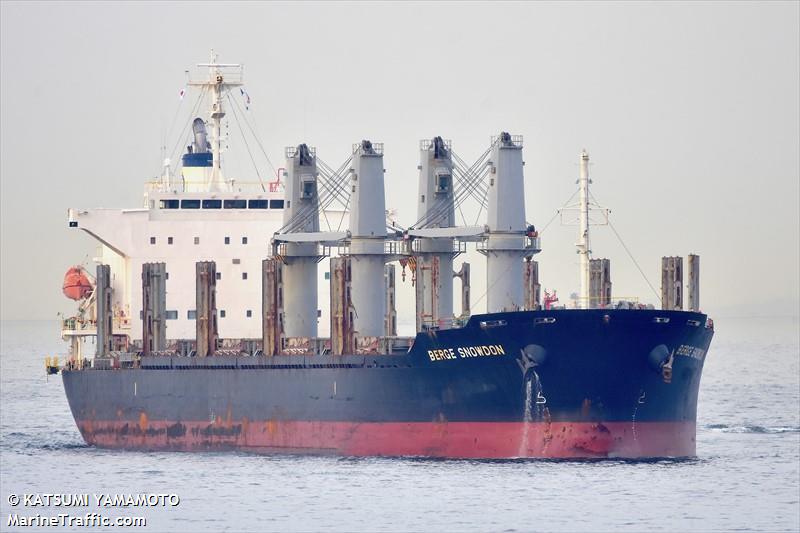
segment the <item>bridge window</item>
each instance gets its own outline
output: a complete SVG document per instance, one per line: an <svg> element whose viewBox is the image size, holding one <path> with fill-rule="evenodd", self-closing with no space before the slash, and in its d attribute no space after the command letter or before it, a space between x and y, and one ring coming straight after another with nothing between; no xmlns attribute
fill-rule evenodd
<svg viewBox="0 0 800 533"><path fill-rule="evenodd" d="M181 200L181 208L184 209L200 209L200 204L201 204L200 200Z"/></svg>
<svg viewBox="0 0 800 533"><path fill-rule="evenodd" d="M223 205L225 209L243 209L247 208L247 201L243 199L225 199Z"/></svg>
<svg viewBox="0 0 800 533"><path fill-rule="evenodd" d="M272 199L274 200L270 200L270 208L273 209L283 209L284 205L284 200L280 199Z"/></svg>
<svg viewBox="0 0 800 533"><path fill-rule="evenodd" d="M204 199L202 202L203 209L222 209L222 200L214 199Z"/></svg>
<svg viewBox="0 0 800 533"><path fill-rule="evenodd" d="M269 201L264 199L265 200L259 199L255 199L253 200L249 200L249 208L252 209L267 209L269 206Z"/></svg>
<svg viewBox="0 0 800 533"><path fill-rule="evenodd" d="M170 199L168 200L162 200L160 201L160 205L161 209L178 209L179 207L179 200L175 199Z"/></svg>
<svg viewBox="0 0 800 533"><path fill-rule="evenodd" d="M196 320L196 310L188 310L187 313L187 319L192 320Z"/></svg>
<svg viewBox="0 0 800 533"><path fill-rule="evenodd" d="M437 188L436 193L446 193L449 191L450 187L451 175L437 175Z"/></svg>
<svg viewBox="0 0 800 533"><path fill-rule="evenodd" d="M178 311L176 310L167 310L166 313L166 319L169 320L176 320L178 317Z"/></svg>

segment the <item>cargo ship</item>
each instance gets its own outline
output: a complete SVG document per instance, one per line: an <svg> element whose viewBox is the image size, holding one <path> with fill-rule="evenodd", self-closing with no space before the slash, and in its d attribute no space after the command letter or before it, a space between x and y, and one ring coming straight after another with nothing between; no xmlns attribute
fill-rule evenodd
<svg viewBox="0 0 800 533"><path fill-rule="evenodd" d="M199 64L188 85L199 90L194 110L208 100L208 115L189 118L186 150L177 163L165 162L162 176L146 184L144 206L136 209L69 209L67 224L99 241L94 270L80 264L67 270L63 290L79 304L76 315L63 320L62 335L71 347L63 366L48 361L48 372L60 372L73 417L87 444L110 449L203 451L234 450L271 453L468 458L606 458L679 457L696 455L696 408L703 365L713 334L713 321L699 310L699 256L688 256L688 311L683 310L683 259L663 257L660 307L611 298L610 261L592 257L589 234L591 203L588 153L579 154L577 218L580 291L570 304L557 307L555 294L541 294L536 256L541 250L540 235L525 216L523 137L500 132L474 163L467 163L453 151L452 143L438 136L421 142L416 221L404 228L385 207L383 145L362 139L338 168L323 163L315 148L302 144L286 149L286 163L273 180L246 185L223 174L224 122L228 109L248 126L241 65L219 63L213 53L210 63ZM470 267L465 261L456 272L453 261L473 246L486 260L486 314L473 314L470 305ZM411 276L415 300L415 336L398 336L395 300L397 267ZM467 200L477 202L486 222L475 226L457 226L456 213ZM456 278L461 289L460 312L454 311ZM94 354L87 353L88 340L94 340Z"/></svg>

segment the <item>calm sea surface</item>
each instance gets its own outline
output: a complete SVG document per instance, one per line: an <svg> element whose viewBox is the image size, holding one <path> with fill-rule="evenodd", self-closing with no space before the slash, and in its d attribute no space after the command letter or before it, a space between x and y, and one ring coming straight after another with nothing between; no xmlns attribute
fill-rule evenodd
<svg viewBox="0 0 800 533"><path fill-rule="evenodd" d="M37 529L8 527L9 515L42 516L101 514L107 517L145 517L148 526L107 530L162 531L551 531L800 530L800 354L797 319L716 319L717 333L707 360L699 399L697 459L674 461L476 461L263 456L235 453L142 453L105 451L85 446L73 422L59 376L44 379L43 355L65 352L55 322L5 322L0 325L0 489L1 531ZM174 493L181 499L176 507L97 507L93 494ZM11 507L10 495L87 492L91 501L88 507ZM101 528L51 527L43 529L93 531Z"/></svg>

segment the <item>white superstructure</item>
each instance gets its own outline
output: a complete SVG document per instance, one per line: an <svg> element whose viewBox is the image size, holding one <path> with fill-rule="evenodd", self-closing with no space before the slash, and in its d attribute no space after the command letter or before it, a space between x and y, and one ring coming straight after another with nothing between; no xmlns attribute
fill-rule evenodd
<svg viewBox="0 0 800 533"><path fill-rule="evenodd" d="M261 260L270 254L270 241L284 221L284 189L279 175L276 181L260 183L238 182L225 176L222 171L224 100L230 90L242 84L242 65L217 63L212 51L212 62L196 65L209 77L189 81L189 85L200 91L200 97L210 101L207 118L194 118L190 143L182 157L180 175L171 176L167 160L162 178L145 184L145 206L133 209L68 209L69 225L88 233L100 243L100 251L96 261L111 266L114 335L128 335L131 340L141 339L142 280L142 263L163 262L167 264L167 334L170 339L193 339L195 335L195 262L202 260L214 260L217 266L217 307L220 335L229 338L259 338L261 334ZM78 325L72 320L64 335L85 336L93 333L94 325L91 315Z"/></svg>
<svg viewBox="0 0 800 533"><path fill-rule="evenodd" d="M212 62L198 65L206 78L187 82L210 102L206 118L193 116L179 172L173 172L167 159L161 178L145 184L144 207L132 209L68 209L69 226L89 233L101 246L95 261L103 266L103 310L94 306L93 293L76 297L84 299L77 316L65 320L62 335L72 341L72 355L80 360L84 338L97 335L96 321L102 313L103 353L130 350L130 344L147 343L149 351L175 350L191 353L194 340L209 351L232 349L253 350L277 340L275 353L318 353L339 345L341 339L356 353L381 353L406 346L396 337L393 269L385 264L401 260L417 269L417 330L453 328L453 275L453 258L474 241L488 260L487 300L489 312L524 309L523 262L539 251L538 237L525 220L522 139L503 132L477 162L468 167L439 136L421 145L418 221L405 231L386 219L383 145L365 140L355 144L345 163L336 171L317 158L315 150L304 144L286 150L286 165L275 181L246 184L222 173L224 102L236 109L229 92L242 86L242 65L217 63L212 51ZM486 208L486 225L457 227L454 208L471 194ZM326 264L320 269L320 261L337 255L342 277L334 285ZM332 229L328 215L338 214L331 206L339 201L337 230ZM323 336L335 322L337 342ZM333 298L339 310L332 321L328 311ZM320 231L323 214L330 231ZM143 337L143 318L149 324ZM349 213L348 227L341 227ZM146 291L147 317L143 310Z"/></svg>

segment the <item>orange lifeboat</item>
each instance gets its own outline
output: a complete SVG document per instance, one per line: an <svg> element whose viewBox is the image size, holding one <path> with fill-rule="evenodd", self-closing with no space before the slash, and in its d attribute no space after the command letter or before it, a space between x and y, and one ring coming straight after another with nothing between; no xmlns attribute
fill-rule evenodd
<svg viewBox="0 0 800 533"><path fill-rule="evenodd" d="M65 296L73 300L81 300L87 297L92 292L93 287L90 281L86 275L82 267L78 266L72 266L66 273L64 279L62 291Z"/></svg>

